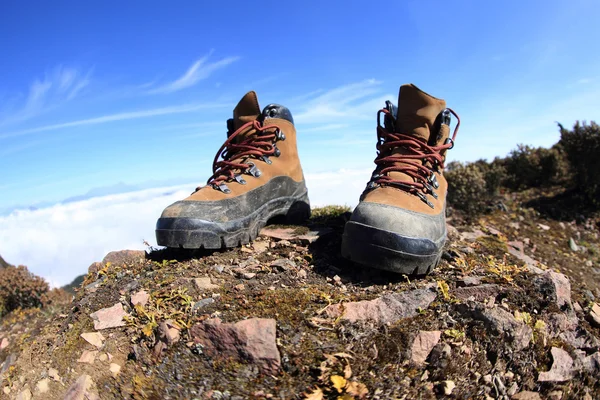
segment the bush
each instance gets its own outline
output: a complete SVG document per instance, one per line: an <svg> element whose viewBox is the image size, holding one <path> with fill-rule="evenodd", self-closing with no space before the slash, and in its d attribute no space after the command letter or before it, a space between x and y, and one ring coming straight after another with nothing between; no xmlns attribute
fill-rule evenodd
<svg viewBox="0 0 600 400"><path fill-rule="evenodd" d="M481 162L466 164L467 165L457 162L453 162L448 165L445 175L448 182L448 203L456 209L462 211L467 219L472 219L488 209L488 204L492 197L492 187L488 186L485 179L485 174L482 170Z"/></svg>
<svg viewBox="0 0 600 400"><path fill-rule="evenodd" d="M27 308L38 307L42 305L42 297L48 291L49 287L46 281L28 271L27 267L23 266L14 267L13 265L0 270L0 316L18 308Z"/></svg>
<svg viewBox="0 0 600 400"><path fill-rule="evenodd" d="M593 121L589 125L584 122L581 124L578 120L572 130L568 130L559 124L561 136L559 144L563 149L574 173L573 179L576 191L579 191L590 204L596 207L600 206L600 126Z"/></svg>
<svg viewBox="0 0 600 400"><path fill-rule="evenodd" d="M515 150L511 151L507 157L497 161L503 165L506 171L506 178L504 185L509 188L519 190L535 187L541 187L566 183L569 179L569 166L561 146L556 145L550 149L542 148L535 148L525 145L520 144Z"/></svg>

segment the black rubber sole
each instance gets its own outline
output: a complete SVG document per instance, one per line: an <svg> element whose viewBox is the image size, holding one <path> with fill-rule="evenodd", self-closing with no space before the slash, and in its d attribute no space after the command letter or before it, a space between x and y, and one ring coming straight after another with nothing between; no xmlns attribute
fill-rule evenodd
<svg viewBox="0 0 600 400"><path fill-rule="evenodd" d="M221 223L191 218L159 218L156 230L156 236L158 245L171 248L194 249L216 249L237 247L248 243L256 238L261 230L273 217L283 216L289 224L298 224L310 218L310 205L307 193L299 197L282 197L270 200L245 217Z"/></svg>
<svg viewBox="0 0 600 400"><path fill-rule="evenodd" d="M446 235L437 243L427 239L422 239L405 237L396 233L382 230L366 225L350 221L345 226L342 242L342 256L349 260L365 266L407 275L424 275L430 273L440 262Z"/></svg>

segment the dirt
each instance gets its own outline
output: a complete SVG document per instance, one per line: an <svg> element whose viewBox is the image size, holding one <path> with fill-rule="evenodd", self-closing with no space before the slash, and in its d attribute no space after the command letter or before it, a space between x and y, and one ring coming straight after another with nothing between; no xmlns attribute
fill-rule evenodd
<svg viewBox="0 0 600 400"><path fill-rule="evenodd" d="M571 281L577 331L599 338L600 330L588 321L587 312L599 295L600 242L596 225L588 221L561 221L548 219L532 208L523 207L522 199L507 196L504 203L508 211L496 211L467 226L456 214L448 220L460 233L451 235L441 265L426 277L406 277L353 265L340 256L341 233L349 214L344 208L321 209L304 227L289 227L297 237L327 226L318 240L276 240L262 234L253 244L227 251L186 253L163 250L116 264L106 264L86 276L72 303L63 309L16 311L1 320L0 338L7 337L11 344L0 352L0 361L4 361L0 396L13 399L29 390L35 399L63 399L68 388L83 374L89 375L94 383L89 392L103 398L166 399L187 398L239 399L438 398L507 398L521 391L536 391L545 398L560 390L563 399L600 398L599 372L576 370L573 379L563 382L537 382L538 374L552 367L551 347L561 347L577 360L583 351L539 326L552 326L552 315L570 315L547 298L533 283L541 271L554 270L566 274ZM265 374L254 364L234 359L206 356L190 336L189 328L202 321L217 317L227 324L255 317L277 320L277 347L282 358L279 374ZM388 325L372 322L356 323L325 317L324 308L333 304L375 299L385 295L429 286L437 287L437 298L425 309L419 309L417 315ZM517 351L509 334L492 329L470 311L476 303L488 308L498 307L520 317L534 331L530 345ZM95 331L90 313L121 303L129 314L126 326L101 330L105 340L93 364L77 362L83 351L95 349L80 337L81 333ZM483 284L495 284L502 290L481 302L460 300L453 295L455 288L465 285L465 277L476 277ZM441 339L422 366L410 363L410 347L419 331L442 331ZM159 354L154 351L159 321L174 320L181 329L181 339ZM524 253L539 262L537 271L526 267L524 263L507 252L511 241L525 241ZM130 305L130 296L142 288L150 294L149 303L143 307ZM208 291L197 288L192 278L209 277L218 288ZM484 235L471 241L460 234L479 229ZM42 394L36 384L49 377L49 390ZM581 248L575 252L568 247L571 236ZM116 376L110 370L111 362L122 367ZM600 350L597 346L583 350L587 356ZM450 380L455 387L450 394L445 394ZM52 368L57 370L59 378L50 377ZM212 299L197 307L201 299Z"/></svg>

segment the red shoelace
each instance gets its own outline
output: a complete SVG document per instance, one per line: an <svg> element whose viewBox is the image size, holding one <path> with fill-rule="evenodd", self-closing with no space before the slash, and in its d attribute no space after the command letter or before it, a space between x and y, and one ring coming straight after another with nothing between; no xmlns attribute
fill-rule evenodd
<svg viewBox="0 0 600 400"><path fill-rule="evenodd" d="M275 139L279 139L280 131L278 127L274 125L270 125L262 126L258 120L254 120L243 125L230 135L218 151L213 162L213 175L208 179L207 184L216 187L225 182L235 179L237 174L242 173L253 166L253 163L246 162L248 158L261 158L276 155L278 150L274 143ZM248 133L248 135L238 142L233 142L241 133ZM219 161L222 156L223 159Z"/></svg>
<svg viewBox="0 0 600 400"><path fill-rule="evenodd" d="M440 168L444 168L444 157L441 152L453 147L460 123L460 117L450 108L446 109L458 119L452 138L444 144L437 146L430 146L423 140L407 134L393 132L389 132L381 125L380 120L381 112L393 118L389 110L381 109L378 113L378 140L377 149L379 153L375 161L378 166L377 174L371 182L380 185L392 185L417 195L426 202L431 205L420 193L433 194L431 182L433 175L432 168L436 165ZM397 180L390 177L389 172L399 172L413 178L409 181ZM392 150L399 147L405 149L407 154L391 154ZM417 159L422 162L410 162Z"/></svg>

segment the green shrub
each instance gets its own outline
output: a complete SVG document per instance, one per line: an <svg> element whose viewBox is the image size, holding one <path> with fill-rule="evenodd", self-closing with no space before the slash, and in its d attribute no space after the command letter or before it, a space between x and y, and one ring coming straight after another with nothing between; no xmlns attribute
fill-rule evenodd
<svg viewBox="0 0 600 400"><path fill-rule="evenodd" d="M509 188L516 190L560 184L567 182L569 178L569 165L561 146L555 146L549 149L543 148L534 148L530 146L519 144L517 148L509 153L508 157L497 161L502 164L506 171L506 179L503 184Z"/></svg>
<svg viewBox="0 0 600 400"><path fill-rule="evenodd" d="M445 175L448 182L448 203L454 208L463 212L467 219L472 219L487 210L490 201L492 197L492 188L487 185L485 178L485 174L482 167L481 162L465 164L457 162L453 162L448 165Z"/></svg>
<svg viewBox="0 0 600 400"><path fill-rule="evenodd" d="M564 151L574 173L573 178L575 187L584 197L589 203L597 207L600 205L600 126L593 121L589 125L585 122L581 123L577 121L572 130L565 129L562 125L559 124L561 136L559 143Z"/></svg>
<svg viewBox="0 0 600 400"><path fill-rule="evenodd" d="M18 308L27 308L38 307L42 305L42 297L48 291L49 287L46 281L28 271L27 267L23 266L14 267L13 265L0 270L0 315L11 311Z"/></svg>

